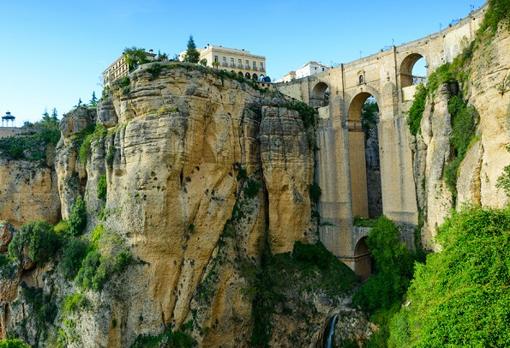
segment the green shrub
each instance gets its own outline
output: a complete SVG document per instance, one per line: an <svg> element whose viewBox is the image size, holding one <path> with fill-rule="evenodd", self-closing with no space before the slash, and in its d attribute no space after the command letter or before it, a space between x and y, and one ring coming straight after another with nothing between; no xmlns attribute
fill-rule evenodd
<svg viewBox="0 0 510 348"><path fill-rule="evenodd" d="M29 287L23 282L21 285L22 295L29 307L26 313L30 313L30 317L34 319L37 339L35 340L43 342L46 338L47 328L48 324L53 322L57 314L58 309L51 294L45 294L41 288L35 288ZM20 325L27 325L26 321L22 321Z"/></svg>
<svg viewBox="0 0 510 348"><path fill-rule="evenodd" d="M81 309L86 307L89 303L87 299L83 293L78 292L67 296L64 300L63 303L63 314L64 316L77 311L81 310Z"/></svg>
<svg viewBox="0 0 510 348"><path fill-rule="evenodd" d="M107 182L106 175L101 175L98 180L97 185L97 193L98 199L102 200L106 200L107 192Z"/></svg>
<svg viewBox="0 0 510 348"><path fill-rule="evenodd" d="M54 232L58 235L64 235L68 233L69 227L69 223L65 220L60 220L54 227Z"/></svg>
<svg viewBox="0 0 510 348"><path fill-rule="evenodd" d="M14 236L8 247L10 257L17 259L21 261L23 258L25 248L26 248L28 257L39 266L45 263L55 256L60 246L60 240L53 230L53 226L45 222L32 222L24 225L21 228Z"/></svg>
<svg viewBox="0 0 510 348"><path fill-rule="evenodd" d="M353 220L353 226L360 227L373 227L377 224L378 220L379 219L374 219L366 218L358 216L355 216Z"/></svg>
<svg viewBox="0 0 510 348"><path fill-rule="evenodd" d="M428 255L425 265L418 265L410 288L407 294L407 306L403 307L390 324L390 346L423 347L463 346L478 347L510 347L510 290L508 286L510 282L510 211L475 208L469 208L459 213L454 213L438 230L438 240L444 249L440 252Z"/></svg>
<svg viewBox="0 0 510 348"><path fill-rule="evenodd" d="M30 346L21 340L19 339L1 339L0 342L0 348L30 348Z"/></svg>
<svg viewBox="0 0 510 348"><path fill-rule="evenodd" d="M420 129L421 120L422 120L426 102L427 94L427 90L423 84L420 84L417 88L414 98L413 103L409 111L408 118L407 120L411 133L416 136Z"/></svg>
<svg viewBox="0 0 510 348"><path fill-rule="evenodd" d="M74 238L67 241L63 248L62 257L61 261L59 265L61 271L65 278L70 280L74 278L77 274L81 266L83 260L87 254L88 248L89 247L87 242Z"/></svg>
<svg viewBox="0 0 510 348"><path fill-rule="evenodd" d="M392 221L383 216L379 218L371 230L367 239L367 244L374 260L375 271L373 276L368 279L359 289L355 294L352 303L366 311L372 313L379 309L387 309L400 300L406 291L413 272L413 266L414 260L412 255L400 240L400 233L398 229Z"/></svg>
<svg viewBox="0 0 510 348"><path fill-rule="evenodd" d="M101 263L101 256L100 252L94 249L88 252L84 260L83 261L76 277L76 283L85 289L93 289L98 290L102 287L102 283L100 283L100 279L96 275L97 270Z"/></svg>
<svg viewBox="0 0 510 348"><path fill-rule="evenodd" d="M69 226L68 231L69 235L74 236L78 236L82 234L86 226L87 222L87 214L85 202L81 196L78 196L75 201L72 207L68 222Z"/></svg>
<svg viewBox="0 0 510 348"><path fill-rule="evenodd" d="M502 22L507 29L510 23L510 0L489 0L488 2L489 6L488 7L483 21L480 28L480 32L485 32L483 31L489 30L492 35L497 31L498 27Z"/></svg>
<svg viewBox="0 0 510 348"><path fill-rule="evenodd" d="M9 264L10 262L10 260L8 256L4 254L0 253L0 268L1 268Z"/></svg>
<svg viewBox="0 0 510 348"><path fill-rule="evenodd" d="M163 68L163 65L158 63L152 63L146 70L147 72L151 74L151 80L156 79L160 75Z"/></svg>
<svg viewBox="0 0 510 348"><path fill-rule="evenodd" d="M510 165L504 167L503 172L498 178L497 183L497 188L503 189L507 196L510 197Z"/></svg>
<svg viewBox="0 0 510 348"><path fill-rule="evenodd" d="M87 128L84 132L85 133L80 135L80 139L82 139L81 143L79 147L78 156L80 163L86 164L88 156L90 152L90 148L93 141L98 140L103 138L107 135L107 131L103 124L96 124L92 132L89 132L91 128Z"/></svg>

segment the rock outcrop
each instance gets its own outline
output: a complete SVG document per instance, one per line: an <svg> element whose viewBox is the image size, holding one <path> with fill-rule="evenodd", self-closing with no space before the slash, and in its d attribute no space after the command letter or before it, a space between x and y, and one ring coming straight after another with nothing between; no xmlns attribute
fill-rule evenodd
<svg viewBox="0 0 510 348"><path fill-rule="evenodd" d="M450 136L452 131L451 117L448 111L448 100L451 94L448 85L444 85L433 97L427 100L421 126L421 132L417 137L415 151L415 175L419 206L423 213L424 221L422 232L422 242L426 248L438 250L439 246L435 240L436 229L450 213L451 209L459 209L468 204L475 204L487 207L501 208L507 204L508 198L503 190L497 188L497 181L506 166L510 163L510 154L507 150L507 146L510 142L510 33L506 30L500 30L491 42L479 45L467 69L470 77L463 87L468 104L474 107L478 116L478 124L475 137L458 169L455 201L446 184L444 175L445 167L452 154Z"/></svg>

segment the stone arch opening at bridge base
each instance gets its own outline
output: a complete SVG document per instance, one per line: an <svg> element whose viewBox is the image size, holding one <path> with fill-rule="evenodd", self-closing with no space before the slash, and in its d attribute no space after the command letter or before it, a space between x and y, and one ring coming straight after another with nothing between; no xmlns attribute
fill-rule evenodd
<svg viewBox="0 0 510 348"><path fill-rule="evenodd" d="M372 273L372 260L370 251L367 244L367 237L362 237L357 243L355 247L354 254L354 271L357 276L363 281L368 279Z"/></svg>
<svg viewBox="0 0 510 348"><path fill-rule="evenodd" d="M352 99L349 108L347 125L348 129L348 139L350 178L352 209L352 213L353 217L368 218L375 218L381 215L383 210L382 203L382 195L378 129L379 119L379 109L377 101L373 95L367 92L361 92Z"/></svg>
<svg viewBox="0 0 510 348"><path fill-rule="evenodd" d="M329 85L323 82L319 82L312 88L312 92L310 98L310 105L313 107L317 108L327 106L329 103Z"/></svg>

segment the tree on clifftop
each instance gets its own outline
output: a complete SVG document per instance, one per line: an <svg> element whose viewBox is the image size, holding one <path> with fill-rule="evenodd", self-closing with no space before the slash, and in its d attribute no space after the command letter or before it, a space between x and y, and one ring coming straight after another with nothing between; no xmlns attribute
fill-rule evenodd
<svg viewBox="0 0 510 348"><path fill-rule="evenodd" d="M193 63L197 63L199 62L200 54L196 48L193 38L191 35L188 41L187 48L184 59L185 62Z"/></svg>
<svg viewBox="0 0 510 348"><path fill-rule="evenodd" d="M149 61L149 59L145 50L146 49L133 47L131 48L126 48L123 53L124 58L128 66L130 72L137 68L139 65L150 62Z"/></svg>

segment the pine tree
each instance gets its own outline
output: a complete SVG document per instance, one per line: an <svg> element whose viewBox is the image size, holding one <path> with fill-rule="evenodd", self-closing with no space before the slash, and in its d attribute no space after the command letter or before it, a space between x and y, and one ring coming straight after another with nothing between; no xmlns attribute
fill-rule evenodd
<svg viewBox="0 0 510 348"><path fill-rule="evenodd" d="M200 54L196 48L196 46L193 39L193 36L190 36L187 47L187 50L184 59L185 62L193 63L197 63L199 62Z"/></svg>
<svg viewBox="0 0 510 348"><path fill-rule="evenodd" d="M93 90L92 95L90 102L89 101L90 106L96 107L97 106L97 102L98 100L95 94L95 90L94 92Z"/></svg>
<svg viewBox="0 0 510 348"><path fill-rule="evenodd" d="M81 107L83 102L82 101L80 97L77 105L77 107Z"/></svg>
<svg viewBox="0 0 510 348"><path fill-rule="evenodd" d="M45 123L49 122L51 119L49 114L47 110L45 108L45 110L42 115L42 121Z"/></svg>
<svg viewBox="0 0 510 348"><path fill-rule="evenodd" d="M56 108L53 108L51 116L52 121L56 122L57 120L58 122L58 113Z"/></svg>

